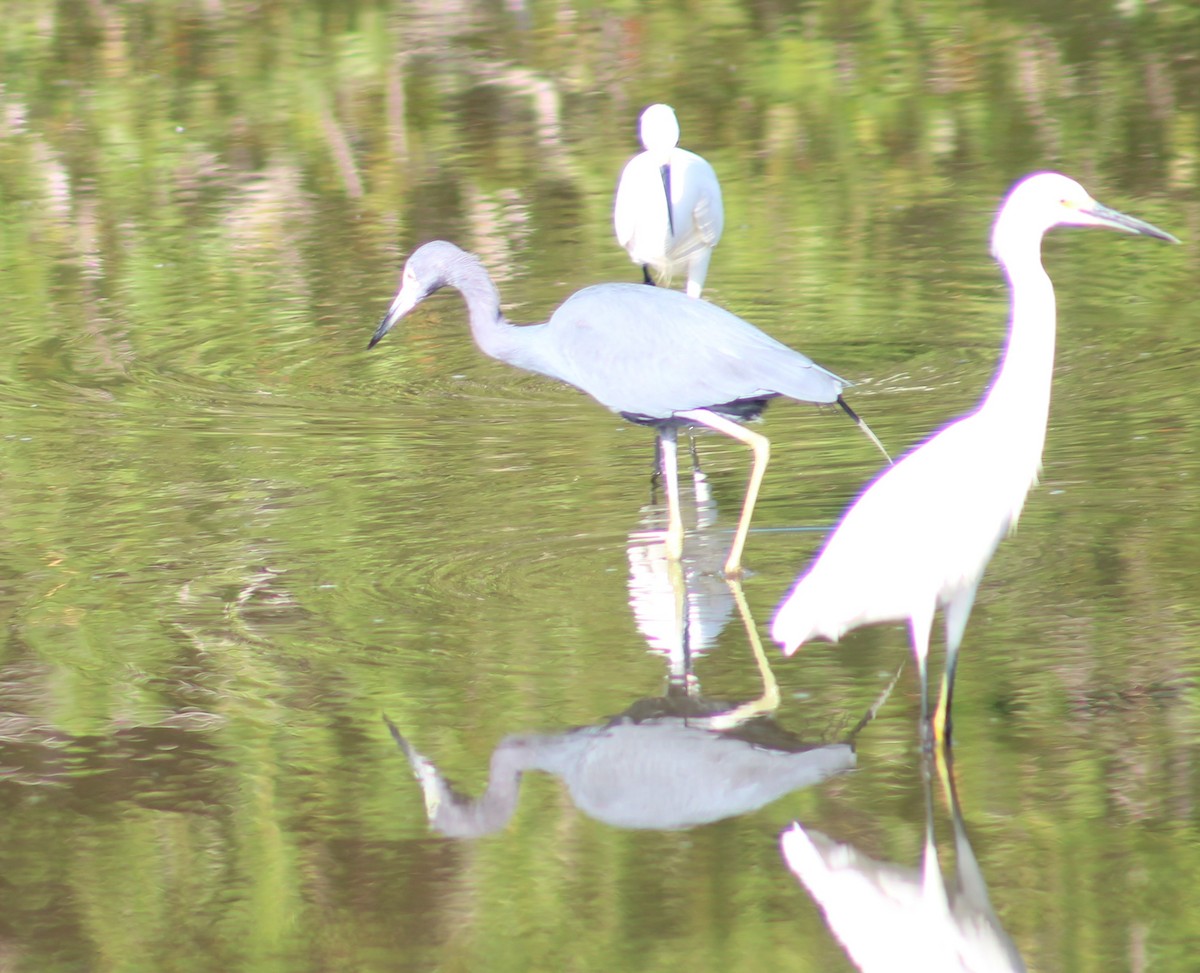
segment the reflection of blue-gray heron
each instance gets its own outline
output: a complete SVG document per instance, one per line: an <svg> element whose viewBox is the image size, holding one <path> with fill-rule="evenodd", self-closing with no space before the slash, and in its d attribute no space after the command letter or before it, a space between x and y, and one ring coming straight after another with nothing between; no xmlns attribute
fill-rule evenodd
<svg viewBox="0 0 1200 973"><path fill-rule="evenodd" d="M712 252L723 232L724 214L720 186L712 166L705 159L678 146L680 130L674 111L668 105L656 104L646 109L640 117L640 135L645 151L629 160L622 173L615 196L613 221L617 239L635 264L641 265L646 283L652 283L651 268L667 283L676 273L686 272L686 294L697 298L701 294Z"/></svg>
<svg viewBox="0 0 1200 973"><path fill-rule="evenodd" d="M1040 244L1044 233L1057 225L1106 227L1177 242L1174 237L1150 225L1100 205L1075 181L1056 173L1039 173L1019 182L1001 206L993 228L992 251L1008 276L1012 299L1009 343L992 386L976 410L942 430L882 473L852 504L812 565L780 604L771 633L789 655L813 637L836 640L852 628L876 622L908 620L920 678L923 733L949 739L952 690L958 649L983 571L1000 540L1012 529L1039 469L1048 418L1055 340L1055 304L1053 286L1041 263ZM941 693L931 728L928 718L926 663L933 616L944 608L947 650Z"/></svg>
<svg viewBox="0 0 1200 973"><path fill-rule="evenodd" d="M736 316L712 304L674 291L635 284L601 284L575 292L543 325L514 326L502 316L498 291L479 260L450 243L436 240L417 249L407 261L400 290L371 339L370 348L422 300L445 285L459 289L467 305L472 333L481 350L495 359L572 384L629 421L654 427L662 446L669 515L668 544L672 558L681 557L683 534L676 463L676 436L679 426L704 425L751 446L754 460L741 515L724 570L731 575L740 573L740 561L756 498L769 457L769 439L739 424L761 414L771 398L785 396L809 403L838 403L883 450L877 439L842 399L841 390L849 384Z"/></svg>
<svg viewBox="0 0 1200 973"><path fill-rule="evenodd" d="M505 827L517 807L522 774L534 769L561 777L577 807L593 818L622 828L666 830L687 828L747 813L798 789L808 787L854 767L855 755L851 743L804 745L789 739L784 747L707 728L705 719L665 716L637 722L627 719L550 734L525 733L508 736L498 744L491 757L487 787L478 799L457 792L429 759L418 752L388 720L389 730L405 754L421 786L430 823L440 833L453 837L478 837Z"/></svg>
<svg viewBox="0 0 1200 973"><path fill-rule="evenodd" d="M686 828L750 812L794 790L813 785L855 766L854 738L882 703L882 698L842 742L809 744L774 721L781 696L738 581L727 581L729 595L735 603L763 683L759 697L739 703L726 703L691 692L695 685L686 675L681 687L669 687L666 696L638 699L619 716L564 732L512 734L500 742L491 756L487 788L478 799L457 793L432 762L415 749L389 720L384 719L420 782L430 823L438 831L452 837L473 837L493 832L507 824L517 806L522 773L535 769L561 777L578 809L597 819L619 827L659 829ZM684 628L682 603L688 598L681 563L673 561L667 586L678 591L667 598L680 605L675 624Z"/></svg>

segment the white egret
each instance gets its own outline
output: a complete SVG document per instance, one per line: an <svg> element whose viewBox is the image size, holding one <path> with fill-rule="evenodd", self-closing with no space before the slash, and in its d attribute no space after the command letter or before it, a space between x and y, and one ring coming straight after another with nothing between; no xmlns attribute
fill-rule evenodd
<svg viewBox="0 0 1200 973"><path fill-rule="evenodd" d="M1054 288L1041 263L1041 237L1054 226L1100 226L1177 242L1170 234L1099 204L1076 182L1058 173L1038 173L1019 181L1003 202L993 226L992 251L1008 278L1012 303L1009 342L992 385L976 410L943 429L882 473L852 504L806 573L801 576L776 611L771 632L789 656L811 638L839 639L847 630L872 623L907 620L919 672L923 734L947 741L957 653L982 574L999 541L1014 528L1026 497L1039 472L1049 410L1056 324ZM947 650L941 692L932 727L929 723L926 668L932 622L937 609L944 609Z"/></svg>
<svg viewBox="0 0 1200 973"><path fill-rule="evenodd" d="M653 283L652 270L666 283L677 274L686 273L686 294L697 298L701 295L712 251L722 236L724 213L719 182L711 165L699 155L678 147L680 129L672 107L658 103L647 108L640 117L640 135L645 151L632 158L624 168L617 187L614 205L614 228L618 242L628 252L632 261L642 267L645 283Z"/></svg>
<svg viewBox="0 0 1200 973"><path fill-rule="evenodd" d="M629 421L653 427L662 446L669 519L667 539L670 556L678 560L682 553L683 530L678 487L676 436L679 426L703 425L743 442L753 450L752 473L725 572L737 576L754 506L769 457L769 439L739 424L761 414L771 399L783 396L814 403L837 403L883 451L883 446L840 396L848 383L741 319L709 302L691 299L679 292L636 284L609 283L587 287L574 294L543 324L516 327L502 316L497 288L478 259L446 241L433 241L417 249L406 262L401 287L369 343L371 348L403 317L436 290L448 285L460 291L467 305L471 330L479 349L495 359L572 384Z"/></svg>

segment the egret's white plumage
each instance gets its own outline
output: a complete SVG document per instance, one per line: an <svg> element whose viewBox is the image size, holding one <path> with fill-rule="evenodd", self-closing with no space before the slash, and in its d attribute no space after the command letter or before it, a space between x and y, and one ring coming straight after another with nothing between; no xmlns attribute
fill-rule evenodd
<svg viewBox="0 0 1200 973"><path fill-rule="evenodd" d="M614 227L617 239L635 264L641 265L649 283L651 269L665 282L680 274L686 275L686 293L694 298L701 295L713 249L721 237L725 220L720 185L712 166L700 156L678 147L679 127L674 111L668 105L656 104L644 110L640 120L640 137L645 150L627 162L619 181L614 204Z"/></svg>
<svg viewBox="0 0 1200 973"><path fill-rule="evenodd" d="M839 639L849 629L876 622L908 620L920 677L923 716L927 716L926 663L933 617L939 608L945 612L947 659L933 732L940 737L947 731L957 652L982 574L1001 539L1013 528L1039 471L1048 415L1055 343L1055 302L1052 284L1041 263L1042 236L1054 226L1102 226L1177 242L1171 234L1098 204L1078 183L1058 173L1038 173L1018 182L1001 206L993 228L992 251L1007 275L1012 301L1009 342L994 383L976 410L945 428L882 473L850 507L807 572L799 578L776 612L771 633L789 655L811 638Z"/></svg>
<svg viewBox="0 0 1200 973"><path fill-rule="evenodd" d="M830 929L861 973L895 973L912 970L921 973L1025 973L1026 966L1015 944L1003 927L991 902L984 876L969 839L952 774L944 760L937 760L937 774L946 794L954 837L953 878L944 877L935 837L931 769L926 763L921 772L925 802L924 851L919 869L869 857L851 844L838 842L797 822L781 836L782 857L819 906Z"/></svg>

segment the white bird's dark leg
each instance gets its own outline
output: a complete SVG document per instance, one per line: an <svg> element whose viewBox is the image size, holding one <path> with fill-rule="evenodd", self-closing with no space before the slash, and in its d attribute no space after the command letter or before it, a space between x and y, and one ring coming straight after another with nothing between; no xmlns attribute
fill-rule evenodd
<svg viewBox="0 0 1200 973"><path fill-rule="evenodd" d="M932 749L932 728L929 720L927 662L934 610L932 606L927 610L921 609L909 618L912 647L918 668L920 696L920 733L923 746L927 749Z"/></svg>
<svg viewBox="0 0 1200 973"><path fill-rule="evenodd" d="M746 428L731 420L705 409L694 409L675 413L677 417L692 420L738 440L751 447L753 454L753 464L741 514L732 545L723 570L727 576L735 577L741 574L741 558L757 498L770 456L770 446L768 438Z"/></svg>
<svg viewBox="0 0 1200 973"><path fill-rule="evenodd" d="M978 583L957 594L945 609L945 621L947 653L938 705L933 720L934 735L938 741L948 747L951 743L952 727L951 709L953 688L959 648L975 599Z"/></svg>
<svg viewBox="0 0 1200 973"><path fill-rule="evenodd" d="M642 267L644 278L643 283L652 286L656 286L656 283L650 273L648 264L643 264Z"/></svg>
<svg viewBox="0 0 1200 973"><path fill-rule="evenodd" d="M682 557L683 543L683 526L680 506L677 461L677 429L668 425L658 430L658 436L661 470L668 508L668 522L666 544L668 557L677 560Z"/></svg>

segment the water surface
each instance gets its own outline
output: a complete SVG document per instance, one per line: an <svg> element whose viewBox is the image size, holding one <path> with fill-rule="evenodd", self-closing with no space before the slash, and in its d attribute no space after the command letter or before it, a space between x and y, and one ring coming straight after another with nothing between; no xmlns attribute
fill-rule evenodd
<svg viewBox="0 0 1200 973"><path fill-rule="evenodd" d="M973 858L989 893L992 920L1032 970L1192 970L1197 938L1197 584L1196 262L1197 20L1187 3L1077 11L1072 4L782 5L501 7L373 4L60 6L30 2L6 9L0 147L0 251L9 351L0 374L1 502L8 539L0 569L0 903L0 968L17 970L852 969L847 953L780 853L778 837L793 822L888 868L919 869L930 824L948 886ZM639 277L610 235L611 194L641 107L656 98L676 105L687 145L710 158L724 185L728 225L705 294L856 382L851 401L896 452L913 445L979 399L1003 345L1006 295L986 244L997 199L1025 171L1054 166L1080 178L1103 201L1176 232L1184 248L1102 233L1060 232L1044 248L1060 302L1059 358L1042 482L990 566L965 639L956 702L955 794L920 771L915 676L902 626L866 630L784 661L764 645L773 678L754 657L775 605L850 499L880 467L876 452L839 412L779 402L760 426L775 446L737 592L717 577L749 469L743 446L701 436L708 497L689 497L686 562L674 572L661 557L662 508L650 498L651 439L575 391L483 358L471 344L460 299L441 294L368 354L365 347L413 245L445 235L482 255L514 321L537 321L586 283ZM841 744L896 680L839 773L689 828L617 827L577 795L565 754L614 726L666 733L670 773L692 782L687 747L720 729L731 752L789 760ZM483 838L445 838L428 821L437 778L468 802L484 793L494 752L513 737L561 742L551 771L528 769L508 820ZM381 718L385 713L424 764L424 793ZM613 762L607 795L638 776Z"/></svg>

